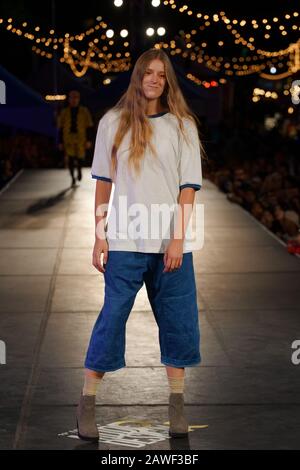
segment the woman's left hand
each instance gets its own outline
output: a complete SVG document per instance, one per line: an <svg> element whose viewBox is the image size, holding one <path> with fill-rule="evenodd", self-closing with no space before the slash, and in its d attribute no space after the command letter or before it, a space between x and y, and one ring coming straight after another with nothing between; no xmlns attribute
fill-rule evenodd
<svg viewBox="0 0 300 470"><path fill-rule="evenodd" d="M170 272L174 270L179 269L182 263L183 251L183 240L179 239L172 239L168 245L168 246L164 255L164 263L165 267L163 271L164 272Z"/></svg>

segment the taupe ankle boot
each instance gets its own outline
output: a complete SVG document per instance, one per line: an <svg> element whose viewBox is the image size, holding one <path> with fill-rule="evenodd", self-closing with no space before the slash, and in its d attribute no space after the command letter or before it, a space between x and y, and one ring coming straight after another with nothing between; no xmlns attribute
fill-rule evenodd
<svg viewBox="0 0 300 470"><path fill-rule="evenodd" d="M187 437L188 433L188 423L185 417L184 412L184 399L182 393L171 393L169 397L169 411L168 409L170 426L169 429L169 435L173 437Z"/></svg>
<svg viewBox="0 0 300 470"><path fill-rule="evenodd" d="M99 434L95 420L95 395L90 396L88 395L84 395L83 396L81 392L80 400L76 411L77 423L78 435L82 440L97 442L99 439Z"/></svg>

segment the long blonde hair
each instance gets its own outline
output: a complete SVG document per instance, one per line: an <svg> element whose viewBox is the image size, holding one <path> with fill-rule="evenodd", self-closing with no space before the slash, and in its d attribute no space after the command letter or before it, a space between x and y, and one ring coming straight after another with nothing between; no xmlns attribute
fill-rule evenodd
<svg viewBox="0 0 300 470"><path fill-rule="evenodd" d="M140 171L140 163L144 155L145 150L148 144L153 155L157 156L156 151L151 142L151 138L153 133L152 126L146 114L147 106L147 99L144 94L142 87L142 83L146 69L150 62L155 59L161 60L164 64L166 79L165 87L160 99L161 106L177 117L180 130L185 140L188 142L185 135L182 119L187 118L191 120L195 123L199 123L197 116L191 111L185 100L179 87L177 79L171 62L167 54L161 49L152 48L140 55L135 64L131 77L129 86L127 90L112 109L120 112L119 124L114 139L112 150L111 159L112 179L115 180L115 174L117 170L117 152L126 133L131 129L131 134L130 151L128 159L128 165L135 170L138 175ZM199 140L201 150L203 151L203 146Z"/></svg>

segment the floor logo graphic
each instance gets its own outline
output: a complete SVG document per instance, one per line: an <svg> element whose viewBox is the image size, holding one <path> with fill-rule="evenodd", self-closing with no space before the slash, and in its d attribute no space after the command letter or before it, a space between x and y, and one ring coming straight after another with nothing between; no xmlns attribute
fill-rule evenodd
<svg viewBox="0 0 300 470"><path fill-rule="evenodd" d="M136 448L138 449L164 440L170 439L168 422L161 424L153 424L146 418L133 419L125 418L123 420L117 421L103 426L97 425L100 434L100 438L99 442L127 447ZM74 439L79 439L76 428L72 430L58 434L59 437L66 437ZM193 425L188 427L190 432L200 428L207 428L209 425Z"/></svg>

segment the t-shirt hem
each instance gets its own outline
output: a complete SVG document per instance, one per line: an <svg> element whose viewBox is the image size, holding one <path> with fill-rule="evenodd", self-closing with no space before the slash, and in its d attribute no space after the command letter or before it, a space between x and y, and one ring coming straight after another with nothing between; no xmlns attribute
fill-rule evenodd
<svg viewBox="0 0 300 470"><path fill-rule="evenodd" d="M161 246L154 245L150 245L144 246L138 245L133 242L131 244L127 239L125 244L119 241L109 240L108 238L108 250L111 251L130 251L146 253L165 253L165 251L167 247L167 245L159 245ZM188 253L193 251L190 249L185 249L184 248L183 253Z"/></svg>

